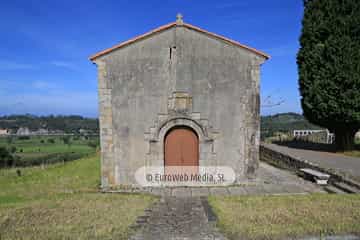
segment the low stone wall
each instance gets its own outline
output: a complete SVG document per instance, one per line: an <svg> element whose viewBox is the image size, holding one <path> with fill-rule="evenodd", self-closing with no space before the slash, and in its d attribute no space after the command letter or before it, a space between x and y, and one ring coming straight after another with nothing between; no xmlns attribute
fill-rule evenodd
<svg viewBox="0 0 360 240"><path fill-rule="evenodd" d="M360 183L348 178L341 173L333 169L329 169L325 168L306 160L297 158L280 152L276 151L263 142L260 146L260 160L280 168L289 170L300 174L302 172L298 171L302 168L309 168L323 172L328 174L331 176L329 182L343 182L349 185L360 189Z"/></svg>

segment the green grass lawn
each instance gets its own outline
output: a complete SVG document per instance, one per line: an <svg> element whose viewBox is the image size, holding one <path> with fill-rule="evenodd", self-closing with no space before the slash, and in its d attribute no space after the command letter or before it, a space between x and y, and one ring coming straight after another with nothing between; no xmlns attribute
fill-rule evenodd
<svg viewBox="0 0 360 240"><path fill-rule="evenodd" d="M360 151L347 151L349 152L344 152L345 155L353 157L357 157L360 158Z"/></svg>
<svg viewBox="0 0 360 240"><path fill-rule="evenodd" d="M15 147L16 151L13 154L15 157L20 159L16 161L20 166L33 165L39 165L39 162L46 162L48 160L53 163L54 158L62 159L67 157L65 156L70 156L71 159L76 159L87 155L88 154L92 154L96 151L96 146L88 144L91 143L98 142L98 137L96 136L88 137L88 139L84 139L83 137L75 136L67 136L70 140L70 144L65 144L63 140L64 136L30 136L29 139L21 139L21 137L11 137L11 141L9 141L9 137L0 138L0 147L3 146L10 150ZM50 139L54 142L49 142Z"/></svg>
<svg viewBox="0 0 360 240"><path fill-rule="evenodd" d="M54 144L40 144L33 146L35 145L26 146L28 145L23 146L19 146L16 148L23 149L23 153L54 153L75 152L90 152L94 150L90 147L84 144L76 144L66 145L62 143L58 143ZM19 153L19 150L16 152Z"/></svg>
<svg viewBox="0 0 360 240"><path fill-rule="evenodd" d="M11 143L7 142L7 138L0 138L0 146L10 147L12 146L16 147L16 154L24 153L22 154L31 153L54 153L75 152L82 152L86 153L93 152L93 148L92 148L86 144L92 140L83 140L79 139L75 140L70 137L71 141L70 140L70 145L64 144L63 139L62 141L62 136L31 136L30 139L21 140L21 139L14 137ZM55 143L49 143L47 139L53 139Z"/></svg>
<svg viewBox="0 0 360 240"><path fill-rule="evenodd" d="M98 192L100 173L98 156L96 156L62 164L51 165L44 169L37 167L21 168L22 176L18 177L15 169L0 169L0 239L119 239L127 239L130 232L129 227L135 220L137 216L142 214L145 208L149 207L151 203L155 201L153 197L145 195L115 194L103 194Z"/></svg>
<svg viewBox="0 0 360 240"><path fill-rule="evenodd" d="M298 237L340 234L360 234L360 195L344 195L312 194L314 195L260 196L222 197L210 197L209 201L215 213L218 217L218 227L231 239L290 239Z"/></svg>
<svg viewBox="0 0 360 240"><path fill-rule="evenodd" d="M360 158L360 139L356 139L355 142L355 149L351 151L348 151L344 152L344 154L349 156L356 157Z"/></svg>

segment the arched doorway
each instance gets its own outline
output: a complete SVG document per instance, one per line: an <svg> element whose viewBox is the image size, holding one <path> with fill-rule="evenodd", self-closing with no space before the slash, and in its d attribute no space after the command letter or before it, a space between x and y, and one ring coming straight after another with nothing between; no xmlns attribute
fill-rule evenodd
<svg viewBox="0 0 360 240"><path fill-rule="evenodd" d="M164 144L164 163L165 167L178 166L196 166L196 171L199 164L199 140L197 135L192 129L185 127L177 127L169 130L169 131L165 137Z"/></svg>

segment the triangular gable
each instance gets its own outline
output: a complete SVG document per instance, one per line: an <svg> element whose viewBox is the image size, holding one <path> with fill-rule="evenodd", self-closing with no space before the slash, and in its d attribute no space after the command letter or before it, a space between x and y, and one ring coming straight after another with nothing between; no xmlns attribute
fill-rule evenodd
<svg viewBox="0 0 360 240"><path fill-rule="evenodd" d="M99 52L89 57L90 60L93 61L96 59L113 51L138 41L148 37L152 35L177 26L184 27L205 34L209 36L223 41L233 45L247 50L266 59L270 59L270 56L260 51L242 44L238 42L222 36L202 29L193 25L185 23L172 22L172 23L167 24L146 33L126 41L118 44L112 47Z"/></svg>

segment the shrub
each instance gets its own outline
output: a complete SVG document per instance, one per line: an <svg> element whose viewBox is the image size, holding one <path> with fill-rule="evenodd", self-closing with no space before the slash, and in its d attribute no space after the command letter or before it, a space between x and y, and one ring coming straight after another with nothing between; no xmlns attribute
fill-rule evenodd
<svg viewBox="0 0 360 240"><path fill-rule="evenodd" d="M87 143L88 146L95 149L98 147L99 143L95 141L91 141Z"/></svg>
<svg viewBox="0 0 360 240"><path fill-rule="evenodd" d="M0 168L11 166L13 165L13 162L14 158L8 150L4 147L0 147Z"/></svg>
<svg viewBox="0 0 360 240"><path fill-rule="evenodd" d="M13 153L15 153L17 149L15 146L11 146L10 148L10 152Z"/></svg>
<svg viewBox="0 0 360 240"><path fill-rule="evenodd" d="M64 143L65 144L69 146L71 145L71 140L69 136L64 136L62 139Z"/></svg>
<svg viewBox="0 0 360 240"><path fill-rule="evenodd" d="M28 158L17 158L15 161L14 166L19 167L26 167L40 165L44 164L45 165L52 164L60 162L65 162L74 160L79 159L86 156L88 154L82 153L53 153L55 154L51 154L44 156L40 157Z"/></svg>
<svg viewBox="0 0 360 240"><path fill-rule="evenodd" d="M6 139L7 143L10 144L13 142L13 137L12 136L8 136Z"/></svg>
<svg viewBox="0 0 360 240"><path fill-rule="evenodd" d="M18 139L21 140L30 140L30 136L19 136Z"/></svg>

